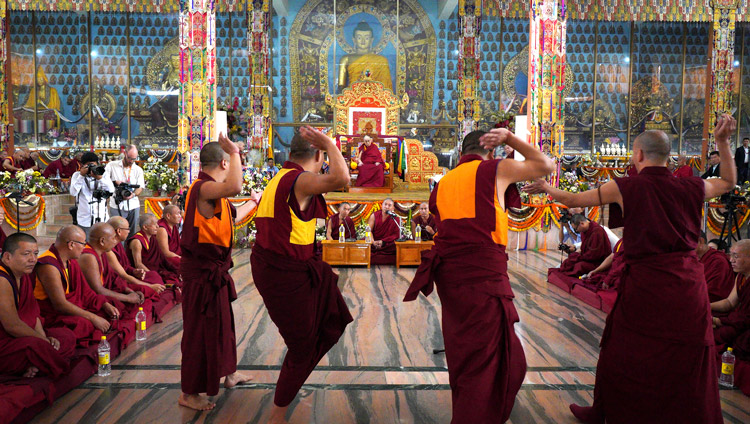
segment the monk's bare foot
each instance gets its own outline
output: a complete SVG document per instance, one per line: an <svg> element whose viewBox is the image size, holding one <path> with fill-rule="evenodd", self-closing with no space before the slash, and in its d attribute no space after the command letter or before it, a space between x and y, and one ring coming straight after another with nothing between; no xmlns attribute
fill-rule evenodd
<svg viewBox="0 0 750 424"><path fill-rule="evenodd" d="M574 416L580 421L586 424L604 424L605 420L599 414L594 407L583 407L576 404L570 404L569 407Z"/></svg>
<svg viewBox="0 0 750 424"><path fill-rule="evenodd" d="M288 424L285 418L288 407L280 407L274 404L271 411L267 424Z"/></svg>
<svg viewBox="0 0 750 424"><path fill-rule="evenodd" d="M182 393L178 400L179 405L192 409L200 411L204 411L213 409L216 405L208 400L205 396L189 394Z"/></svg>
<svg viewBox="0 0 750 424"><path fill-rule="evenodd" d="M37 367L32 366L27 369L27 370L23 375L24 378L34 378L39 371Z"/></svg>
<svg viewBox="0 0 750 424"><path fill-rule="evenodd" d="M224 384L225 388L230 389L234 387L248 382L252 380L253 376L249 375L245 375L237 372L229 375L225 377L225 381Z"/></svg>

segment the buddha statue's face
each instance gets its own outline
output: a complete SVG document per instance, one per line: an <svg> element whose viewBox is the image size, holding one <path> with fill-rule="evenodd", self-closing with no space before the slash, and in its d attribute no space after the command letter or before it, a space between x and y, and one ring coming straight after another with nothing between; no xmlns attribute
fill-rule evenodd
<svg viewBox="0 0 750 424"><path fill-rule="evenodd" d="M180 69L180 60L179 55L174 55L170 56L170 62L174 70L176 71Z"/></svg>
<svg viewBox="0 0 750 424"><path fill-rule="evenodd" d="M353 37L354 45L356 52L361 54L370 52L372 47L373 37L373 33L370 31L354 31Z"/></svg>

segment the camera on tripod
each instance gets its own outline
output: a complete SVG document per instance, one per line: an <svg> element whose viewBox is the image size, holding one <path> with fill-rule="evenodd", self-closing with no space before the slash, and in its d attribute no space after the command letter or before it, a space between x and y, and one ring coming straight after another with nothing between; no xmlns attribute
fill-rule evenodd
<svg viewBox="0 0 750 424"><path fill-rule="evenodd" d="M557 248L558 250L566 253L569 254L571 253L571 247L568 245L564 243L560 243Z"/></svg>
<svg viewBox="0 0 750 424"><path fill-rule="evenodd" d="M95 201L99 202L100 201L105 200L112 196L112 193L108 191L99 189L96 189L92 191L92 197Z"/></svg>
<svg viewBox="0 0 750 424"><path fill-rule="evenodd" d="M114 195L115 201L118 204L122 202L127 198L133 195L133 191L141 187L135 184L121 183L115 187L115 191Z"/></svg>
<svg viewBox="0 0 750 424"><path fill-rule="evenodd" d="M724 194L720 198L721 202L726 205L727 208L735 208L741 204L747 203L748 199L744 196L740 195L737 190L734 190Z"/></svg>

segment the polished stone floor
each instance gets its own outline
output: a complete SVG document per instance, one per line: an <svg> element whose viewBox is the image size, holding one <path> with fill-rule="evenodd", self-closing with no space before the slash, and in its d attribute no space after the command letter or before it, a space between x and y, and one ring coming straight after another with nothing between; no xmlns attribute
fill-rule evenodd
<svg viewBox="0 0 750 424"><path fill-rule="evenodd" d="M408 303L401 301L415 269L375 268L341 268L339 285L355 319L339 342L320 363L290 408L289 422L330 424L359 423L449 423L451 398L444 354L433 354L433 349L443 347L440 326L440 303L436 295ZM40 414L34 422L93 423L264 423L272 403L274 385L284 353L283 341L268 316L250 275L249 252L236 252L234 275L239 296L234 305L238 344L239 368L255 376L254 384L220 392L216 399L217 409L201 414L178 406L181 323L181 308L173 309L163 323L151 327L148 342L130 345L113 364L112 375L105 378L93 377ZM511 416L512 423L576 423L567 410L570 402L591 403L599 340L604 324L605 314L586 305L546 282L546 269L560 263L557 252L512 251L509 270L521 321L515 328L523 343L529 368ZM721 398L725 421L729 423L750 423L750 399L738 391L721 390Z"/></svg>

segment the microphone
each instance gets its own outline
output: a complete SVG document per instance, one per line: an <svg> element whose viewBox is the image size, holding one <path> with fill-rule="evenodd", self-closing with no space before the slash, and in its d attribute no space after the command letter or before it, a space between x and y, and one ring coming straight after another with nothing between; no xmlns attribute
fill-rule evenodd
<svg viewBox="0 0 750 424"><path fill-rule="evenodd" d="M391 211L386 211L386 214L391 215L389 216L395 217L397 216L395 212Z"/></svg>

